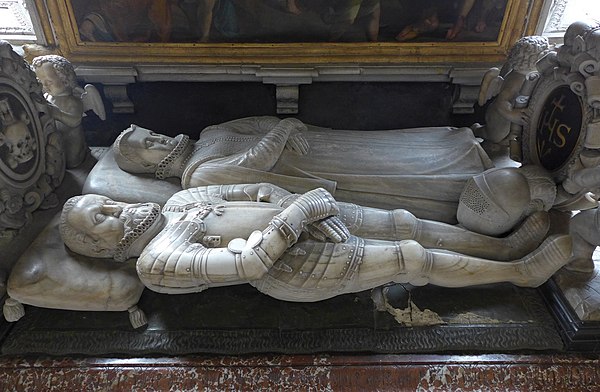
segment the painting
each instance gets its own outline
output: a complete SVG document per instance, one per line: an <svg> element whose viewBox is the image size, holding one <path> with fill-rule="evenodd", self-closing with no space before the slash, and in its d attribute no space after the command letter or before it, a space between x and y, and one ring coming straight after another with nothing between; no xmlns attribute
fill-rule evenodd
<svg viewBox="0 0 600 392"><path fill-rule="evenodd" d="M427 0L416 2L412 0L177 0L141 0L97 1L73 0L72 4L81 40L86 41L130 42L219 42L256 43L321 42L369 42L466 41L496 41L508 0Z"/></svg>
<svg viewBox="0 0 600 392"><path fill-rule="evenodd" d="M529 0L231 0L101 0L92 2L84 0L36 0L42 15L50 14L61 49L67 57L78 56L118 61L187 62L245 63L336 63L352 61L372 63L422 61L472 61L471 55L482 55L480 62L502 57L519 36L532 33L541 9L541 2Z"/></svg>

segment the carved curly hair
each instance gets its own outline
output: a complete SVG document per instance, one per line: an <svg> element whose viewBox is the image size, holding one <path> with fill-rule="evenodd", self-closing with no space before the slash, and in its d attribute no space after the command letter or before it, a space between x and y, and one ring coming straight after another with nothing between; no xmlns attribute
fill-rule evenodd
<svg viewBox="0 0 600 392"><path fill-rule="evenodd" d="M70 62L65 58L61 56L55 55L44 55L36 57L32 60L32 65L34 70L38 68L47 63L51 64L53 68L59 77L59 78L64 85L74 90L78 86L75 73L74 68Z"/></svg>
<svg viewBox="0 0 600 392"><path fill-rule="evenodd" d="M534 66L537 61L546 53L550 50L550 45L548 40L546 37L538 36L525 36L518 40L510 50L508 55L507 62L510 66L511 69L521 69L526 70Z"/></svg>

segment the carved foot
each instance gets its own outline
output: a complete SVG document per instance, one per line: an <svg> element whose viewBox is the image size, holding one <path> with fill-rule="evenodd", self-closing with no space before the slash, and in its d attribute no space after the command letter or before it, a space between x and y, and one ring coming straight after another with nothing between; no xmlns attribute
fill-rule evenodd
<svg viewBox="0 0 600 392"><path fill-rule="evenodd" d="M573 272L584 273L588 274L594 271L595 265L592 258L572 258L569 262L565 267L566 270Z"/></svg>
<svg viewBox="0 0 600 392"><path fill-rule="evenodd" d="M144 326L147 325L147 319L145 313L135 305L128 309L130 322L134 329L136 329Z"/></svg>
<svg viewBox="0 0 600 392"><path fill-rule="evenodd" d="M3 312L5 319L9 322L15 322L22 318L26 314L23 305L19 302L11 298L7 298L4 304L3 308Z"/></svg>
<svg viewBox="0 0 600 392"><path fill-rule="evenodd" d="M519 228L507 237L505 238L506 244L506 260L512 260L520 258L535 250L540 244L547 234L550 227L550 221L549 214L544 211L538 211L526 218Z"/></svg>
<svg viewBox="0 0 600 392"><path fill-rule="evenodd" d="M518 261L516 267L521 276L517 279L513 281L514 284L525 287L536 287L542 284L547 280L570 260L572 245L571 237L567 235L558 235L547 238L536 251Z"/></svg>

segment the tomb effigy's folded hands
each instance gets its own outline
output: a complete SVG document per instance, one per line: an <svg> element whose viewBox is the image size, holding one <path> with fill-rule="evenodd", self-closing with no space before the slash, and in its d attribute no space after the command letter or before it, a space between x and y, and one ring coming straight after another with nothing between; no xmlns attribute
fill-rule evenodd
<svg viewBox="0 0 600 392"><path fill-rule="evenodd" d="M298 154L303 155L307 154L310 146L306 138L302 133L307 131L307 126L301 121L297 119L293 118L288 118L281 120L280 125L282 125L289 130L289 135L286 142L285 147L286 149Z"/></svg>
<svg viewBox="0 0 600 392"><path fill-rule="evenodd" d="M308 142L305 136L302 133L298 132L290 135L285 146L285 148L296 153L300 155L304 155L308 153L310 147Z"/></svg>

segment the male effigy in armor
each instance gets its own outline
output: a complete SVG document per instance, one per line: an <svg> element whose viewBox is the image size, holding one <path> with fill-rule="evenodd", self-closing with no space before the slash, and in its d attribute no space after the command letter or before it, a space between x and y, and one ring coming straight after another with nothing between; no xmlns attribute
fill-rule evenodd
<svg viewBox="0 0 600 392"><path fill-rule="evenodd" d="M421 221L404 210L389 211L336 202L326 190L320 188L301 194L293 194L271 184L255 184L211 186L189 189L176 193L162 209L155 203L124 204L104 196L91 194L73 197L64 206L60 226L62 237L71 250L88 256L111 258L119 262L137 257L136 270L145 286L155 291L173 294L196 292L212 287L249 283L265 294L288 301L317 301L341 294L360 291L393 282L421 285L429 283L451 287L507 281L521 286L537 287L567 262L570 255L570 239L567 235L550 237L535 251L511 262L501 262L455 253L427 249L437 238L424 237L420 244L413 240L419 225L430 226L438 231L445 249L459 249L470 241L477 241L482 246L470 248L470 253L487 252L483 248L502 246L502 240L470 232L452 225ZM516 235L530 236L531 230Z"/></svg>

